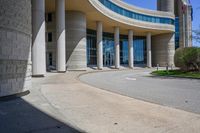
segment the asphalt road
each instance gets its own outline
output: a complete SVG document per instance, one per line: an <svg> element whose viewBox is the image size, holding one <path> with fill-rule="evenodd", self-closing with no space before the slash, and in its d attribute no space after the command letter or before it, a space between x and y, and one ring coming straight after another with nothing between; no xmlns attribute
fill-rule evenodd
<svg viewBox="0 0 200 133"><path fill-rule="evenodd" d="M128 96L134 98L150 102L167 106L187 111L200 114L200 80L191 79L171 78L154 77L149 74L151 70L145 69L141 69L143 70L135 70L117 71L103 72L91 73L84 75L80 76L80 80L86 83L99 88L113 92Z"/></svg>

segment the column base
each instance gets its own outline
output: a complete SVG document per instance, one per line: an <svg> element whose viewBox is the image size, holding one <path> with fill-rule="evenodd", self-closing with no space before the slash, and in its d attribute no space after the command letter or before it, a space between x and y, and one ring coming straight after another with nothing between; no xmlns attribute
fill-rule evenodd
<svg viewBox="0 0 200 133"><path fill-rule="evenodd" d="M66 71L57 71L57 73L66 73Z"/></svg>
<svg viewBox="0 0 200 133"><path fill-rule="evenodd" d="M31 92L28 90L18 93L6 96L4 96L0 97L0 101L7 101L14 100L14 99L22 97L27 95Z"/></svg>
<svg viewBox="0 0 200 133"><path fill-rule="evenodd" d="M32 75L32 77L37 78L41 78L46 76L44 74L40 74L38 75Z"/></svg>
<svg viewBox="0 0 200 133"><path fill-rule="evenodd" d="M97 68L97 70L103 70L103 68Z"/></svg>
<svg viewBox="0 0 200 133"><path fill-rule="evenodd" d="M130 67L129 65L129 69L134 69L134 67Z"/></svg>

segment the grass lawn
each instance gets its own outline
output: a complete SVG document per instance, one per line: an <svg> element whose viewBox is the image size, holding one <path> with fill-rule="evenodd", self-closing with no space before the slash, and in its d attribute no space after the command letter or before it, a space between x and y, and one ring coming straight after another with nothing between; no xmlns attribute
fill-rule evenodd
<svg viewBox="0 0 200 133"><path fill-rule="evenodd" d="M153 71L152 74L158 76L170 76L177 77L192 78L196 78L200 79L200 72L184 72L180 70L169 70L168 72L165 70L159 70L157 71Z"/></svg>

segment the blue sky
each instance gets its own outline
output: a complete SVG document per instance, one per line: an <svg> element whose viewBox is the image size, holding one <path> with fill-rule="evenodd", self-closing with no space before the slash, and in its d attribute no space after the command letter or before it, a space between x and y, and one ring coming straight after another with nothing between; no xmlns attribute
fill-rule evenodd
<svg viewBox="0 0 200 133"><path fill-rule="evenodd" d="M194 18L193 23L193 29L195 29L200 28L199 25L200 27L200 0L190 0L193 7L193 14ZM150 9L156 10L157 3L156 5L157 0L124 0L125 2L130 3L137 6ZM200 42L198 45L194 40L193 45L198 46L200 46Z"/></svg>

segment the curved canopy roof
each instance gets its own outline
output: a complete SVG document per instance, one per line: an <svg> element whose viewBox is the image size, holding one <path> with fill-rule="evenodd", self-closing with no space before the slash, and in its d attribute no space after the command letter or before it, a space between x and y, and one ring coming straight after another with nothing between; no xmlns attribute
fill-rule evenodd
<svg viewBox="0 0 200 133"><path fill-rule="evenodd" d="M86 14L87 22L87 28L92 29L96 29L96 21L102 21L103 25L103 30L106 32L113 32L113 27L118 26L120 27L120 33L124 34L128 34L128 30L131 29L133 30L135 35L146 35L148 31L149 32L153 33L151 34L153 35L165 33L170 33L175 31L175 29L174 25L168 24L164 24L148 22L137 20L121 15L111 10L105 6L98 0L66 0L65 4L66 10L75 11L80 11L85 13ZM136 12L154 16L165 17L174 18L174 15L168 13L162 12L145 10L141 8L136 8L127 4L124 2L117 0L110 0L117 5L119 5L128 10L131 10ZM55 12L55 0L46 0L46 12ZM123 3L125 4L120 4Z"/></svg>

